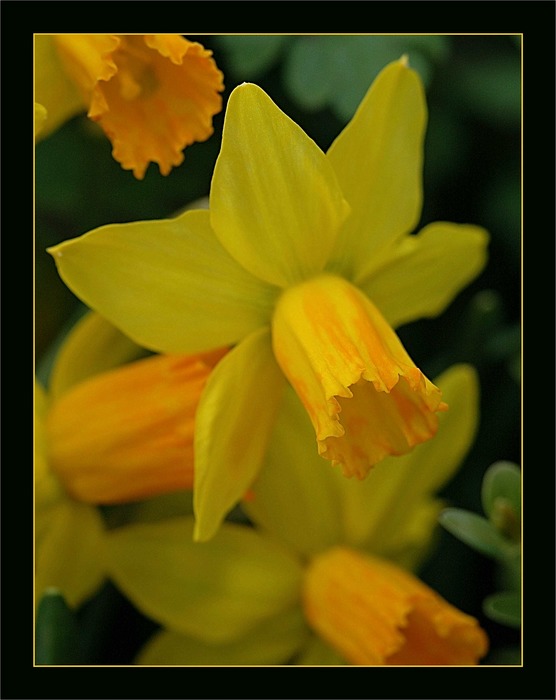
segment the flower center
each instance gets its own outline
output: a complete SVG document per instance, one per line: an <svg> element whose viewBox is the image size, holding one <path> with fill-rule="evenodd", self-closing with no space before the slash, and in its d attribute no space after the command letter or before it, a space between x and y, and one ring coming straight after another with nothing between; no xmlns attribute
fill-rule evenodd
<svg viewBox="0 0 556 700"><path fill-rule="evenodd" d="M118 67L118 71L114 79L118 81L120 97L128 101L151 96L159 88L159 81L153 67L152 50L147 47L141 37L127 37L122 39L122 43L113 56L114 61Z"/></svg>

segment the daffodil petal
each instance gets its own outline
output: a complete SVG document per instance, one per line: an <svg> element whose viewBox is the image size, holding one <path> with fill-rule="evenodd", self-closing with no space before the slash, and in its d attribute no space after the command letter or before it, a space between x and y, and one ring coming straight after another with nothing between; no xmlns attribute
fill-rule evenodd
<svg viewBox="0 0 556 700"><path fill-rule="evenodd" d="M77 606L85 601L99 588L105 577L103 554L103 527L101 515L94 507L76 503L67 498L62 497L58 503L48 508L36 508L35 519L35 593L37 603L46 588L55 587L61 591L70 606Z"/></svg>
<svg viewBox="0 0 556 700"><path fill-rule="evenodd" d="M439 532L438 519L440 512L446 507L446 503L439 498L423 497L420 502L412 504L405 514L403 526L395 533L389 533L382 546L384 551L388 553L389 560L395 563L405 570L410 571L418 571L431 552L435 545L437 536Z"/></svg>
<svg viewBox="0 0 556 700"><path fill-rule="evenodd" d="M487 256L488 234L484 229L471 225L461 225L445 222L436 222L425 227L418 235L406 237L391 250L389 260L368 278L359 280L357 284L374 302L391 325L396 326L424 317L433 317L442 313L456 295L480 273L486 264Z"/></svg>
<svg viewBox="0 0 556 700"><path fill-rule="evenodd" d="M344 541L386 557L392 557L409 541L414 542L412 513L428 504L432 495L454 475L471 446L476 432L478 417L478 382L475 370L470 365L455 365L434 380L449 406L449 410L439 415L439 427L434 439L417 446L408 454L393 458L387 458L373 469L363 483L354 483L344 479L338 487L338 493L341 500L341 514ZM430 522L429 538L434 525Z"/></svg>
<svg viewBox="0 0 556 700"><path fill-rule="evenodd" d="M199 544L192 541L193 523L192 518L176 518L149 524L137 524L111 531L107 541L107 558L109 572L116 584L139 610L161 624L175 631L209 643L226 643L238 640L264 621L289 610L298 600L301 572L300 564L285 550L249 527L226 523L210 542Z"/></svg>
<svg viewBox="0 0 556 700"><path fill-rule="evenodd" d="M86 106L83 97L78 89L67 75L61 63L55 44L55 36L37 34L34 38L34 91L35 101L41 104L46 111L48 116L37 136L37 140L42 139L57 129L65 122L77 114L86 110Z"/></svg>
<svg viewBox="0 0 556 700"><path fill-rule="evenodd" d="M338 470L323 462L316 449L314 430L307 413L301 402L291 387L287 387L284 398L271 438L265 462L252 488L252 496L243 502L242 507L253 522L282 540L292 549L304 555L312 555L340 541L342 535L338 489L338 481L348 481Z"/></svg>
<svg viewBox="0 0 556 700"><path fill-rule="evenodd" d="M348 211L331 166L325 155L303 131L275 105L262 89L252 84L243 84L235 89L230 96L225 119L221 151L216 164L211 189L211 222L221 243L240 264L262 280L281 286L299 281L322 270L332 248L340 225Z"/></svg>
<svg viewBox="0 0 556 700"><path fill-rule="evenodd" d="M194 452L195 456L194 506L196 517L195 539L200 541L208 539L214 535L224 517L243 497L252 484L262 465L270 434L279 405L285 380L272 355L269 329L263 328L250 335L221 360L210 376L200 401L196 416Z"/></svg>
<svg viewBox="0 0 556 700"><path fill-rule="evenodd" d="M153 636L141 651L134 663L140 665L164 665L195 666L212 665L216 666L259 665L283 665L291 659L309 634L300 608L295 608L266 621L236 641L220 644L211 644L171 631L162 631Z"/></svg>
<svg viewBox="0 0 556 700"><path fill-rule="evenodd" d="M222 247L211 230L207 210L193 210L173 219L105 226L49 249L55 260L61 277L71 290L91 308L97 311L141 346L157 351L175 353L197 352L235 343L251 331L268 322L277 290L257 280L239 266Z"/></svg>
<svg viewBox="0 0 556 700"><path fill-rule="evenodd" d="M35 102L34 107L34 133L35 139L42 129L47 118L47 111L45 107L41 104Z"/></svg>
<svg viewBox="0 0 556 700"><path fill-rule="evenodd" d="M426 107L423 87L418 74L407 66L406 59L390 63L375 79L352 119L328 149L327 156L335 171L344 195L351 207L351 214L338 237L330 269L354 278L379 262L377 251L401 236L410 232L417 225L422 205L422 177L423 145L426 117Z"/></svg>
<svg viewBox="0 0 556 700"><path fill-rule="evenodd" d="M50 400L54 401L74 385L99 373L107 371L127 362L138 358L145 354L145 350L132 341L99 314L89 312L77 322L68 334L58 352L50 377L49 394Z"/></svg>

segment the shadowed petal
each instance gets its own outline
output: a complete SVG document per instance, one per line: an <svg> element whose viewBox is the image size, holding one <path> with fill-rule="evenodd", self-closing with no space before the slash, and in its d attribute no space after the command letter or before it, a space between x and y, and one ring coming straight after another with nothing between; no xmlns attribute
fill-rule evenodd
<svg viewBox="0 0 556 700"><path fill-rule="evenodd" d="M230 352L216 367L209 379L197 411L195 433L195 468L194 503L196 519L195 538L201 541L211 538L228 512L243 498L261 468L283 389L284 379L272 355L268 329L262 329L252 334Z"/></svg>
<svg viewBox="0 0 556 700"><path fill-rule="evenodd" d="M170 629L206 642L227 643L238 640L264 621L290 609L298 599L301 571L298 562L279 546L255 532L252 528L226 523L211 541L200 545L192 540L193 522L192 518L175 518L156 523L131 525L110 532L107 541L108 568L117 585L142 612Z"/></svg>
<svg viewBox="0 0 556 700"><path fill-rule="evenodd" d="M308 636L309 632L299 606L266 621L237 640L221 644L210 644L170 631L163 631L156 634L143 648L134 663L141 665L225 666L230 665L283 665L292 658Z"/></svg>
<svg viewBox="0 0 556 700"><path fill-rule="evenodd" d="M407 237L391 249L389 260L368 278L359 280L357 284L374 302L391 325L395 327L425 317L434 317L442 313L460 291L478 276L485 266L487 259L488 233L477 226L440 222L427 225L418 235Z"/></svg>

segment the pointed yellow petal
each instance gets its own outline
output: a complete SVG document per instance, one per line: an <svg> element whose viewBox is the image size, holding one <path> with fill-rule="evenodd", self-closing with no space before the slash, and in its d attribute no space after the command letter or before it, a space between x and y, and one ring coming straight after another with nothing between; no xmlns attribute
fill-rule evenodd
<svg viewBox="0 0 556 700"><path fill-rule="evenodd" d="M252 84L243 84L234 90L229 99L225 120L221 151L216 164L211 190L211 223L223 246L248 270L259 278L280 286L299 281L322 270L331 250L340 225L346 214L347 209L332 169L325 156L311 139L271 101L264 91Z"/></svg>
<svg viewBox="0 0 556 700"><path fill-rule="evenodd" d="M395 327L425 317L433 317L442 313L456 295L482 271L487 261L488 233L477 226L437 222L425 227L418 235L405 237L397 246L391 249L388 260L381 269L377 270L368 278L360 280L357 284L374 302L391 325Z"/></svg>
<svg viewBox="0 0 556 700"><path fill-rule="evenodd" d="M74 385L97 374L114 368L124 363L138 358L146 352L102 317L94 312L89 312L77 322L68 334L58 352L51 373L49 383L49 400L54 401Z"/></svg>
<svg viewBox="0 0 556 700"><path fill-rule="evenodd" d="M273 317L273 348L277 361L304 404L314 425L320 455L341 465L346 476L364 477L372 466L387 456L404 454L418 444L432 438L436 431L438 420L435 412L445 410L440 391L416 367L393 331L372 303L357 289L341 278L329 275L323 275L289 289L280 296Z"/></svg>
<svg viewBox="0 0 556 700"><path fill-rule="evenodd" d="M205 141L213 132L212 117L222 109L223 77L214 60L211 52L198 43L189 41L179 35L57 35L56 40L66 70L80 87L89 104L88 117L99 123L113 144L113 156L125 169L132 170L138 179L142 179L150 162L158 163L161 173L166 175L183 161L183 149L195 141Z"/></svg>
<svg viewBox="0 0 556 700"><path fill-rule="evenodd" d="M488 638L475 619L455 608L412 575L381 559L364 555L346 548L334 548L314 559L307 570L304 582L304 606L307 619L314 629L352 664L359 665L476 665L488 650Z"/></svg>
<svg viewBox="0 0 556 700"><path fill-rule="evenodd" d="M201 541L211 538L228 512L243 498L262 466L270 435L280 403L284 379L272 355L268 328L255 332L238 345L220 362L209 379L197 412L195 434L195 468L194 505L196 517L195 539Z"/></svg>
<svg viewBox="0 0 556 700"><path fill-rule="evenodd" d="M200 544L192 541L193 521L188 518L177 518L150 524L134 525L110 531L107 544L109 571L116 584L139 610L161 624L173 630L209 643L227 643L239 639L265 621L289 610L298 600L301 575L301 565L282 548L255 532L252 528L226 523L210 542Z"/></svg>
<svg viewBox="0 0 556 700"><path fill-rule="evenodd" d="M217 666L258 665L284 665L291 659L304 642L309 632L300 608L296 607L274 618L266 620L260 625L236 641L220 644L212 644L201 642L197 639L169 631L163 631L153 636L143 648L133 663L141 665Z"/></svg>
<svg viewBox="0 0 556 700"><path fill-rule="evenodd" d="M49 249L55 260L61 277L71 290L91 308L96 310L140 345L159 352L191 353L235 343L252 331L268 322L277 290L261 282L242 269L221 246L210 228L207 210L193 210L173 219L105 226Z"/></svg>
<svg viewBox="0 0 556 700"><path fill-rule="evenodd" d="M86 111L86 104L81 93L73 81L67 74L60 60L53 35L46 35L36 34L34 38L34 101L41 104L46 111L48 118L44 123L37 140L42 139L51 134L65 122L79 113Z"/></svg>
<svg viewBox="0 0 556 700"><path fill-rule="evenodd" d="M207 355L183 356L155 356L140 360L94 376L76 385L52 405L47 420L50 467L74 499L97 504L110 504L136 500L193 486L193 443L195 415L200 396L213 366L225 352L221 351Z"/></svg>
<svg viewBox="0 0 556 700"><path fill-rule="evenodd" d="M375 267L380 261L379 250L417 226L422 204L422 174L423 146L426 118L426 107L423 87L418 74L409 68L405 59L389 64L376 78L352 119L330 147L327 156L335 171L344 195L351 207L351 214L337 240L337 245L333 255L333 267L352 279Z"/></svg>

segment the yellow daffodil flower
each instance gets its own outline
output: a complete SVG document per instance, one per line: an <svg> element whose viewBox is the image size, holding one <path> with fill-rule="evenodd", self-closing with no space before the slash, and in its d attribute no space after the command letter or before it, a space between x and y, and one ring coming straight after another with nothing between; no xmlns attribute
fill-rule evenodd
<svg viewBox="0 0 556 700"><path fill-rule="evenodd" d="M46 107L50 118L41 135L46 136L67 120L86 109L90 119L98 123L112 143L114 157L124 169L132 170L136 178L142 179L150 162L158 163L161 174L166 175L183 161L183 149L194 142L206 140L213 132L212 119L222 108L223 75L217 67L210 50L177 34L155 35L58 34L54 35L39 35L35 36L35 99Z"/></svg>
<svg viewBox="0 0 556 700"><path fill-rule="evenodd" d="M419 77L403 59L388 65L377 77L354 116L326 154L254 84L242 84L231 93L225 118L222 145L212 180L209 211L190 211L174 219L106 226L50 249L63 280L77 296L146 348L168 353L197 352L225 345L236 345L210 376L198 410L195 443L195 539L205 540L213 536L223 518L251 485L260 468L286 379L293 385L314 425L318 452L349 476L364 477L373 465L390 455L402 455L435 435L439 413L447 408L439 390L414 364L392 328L419 318L436 316L482 270L486 259L487 232L477 226L442 222L428 224L418 235L409 235L420 217L423 142L426 118L424 91Z"/></svg>
<svg viewBox="0 0 556 700"><path fill-rule="evenodd" d="M473 368L462 364L449 369L437 380L452 408L441 417L437 436L399 459L385 458L362 483L344 479L336 470L323 470L315 451L310 449L311 424L291 389L287 390L265 465L253 487L253 497L243 504L255 527L225 522L210 542L192 543L193 518L181 517L148 524L133 524L108 534L107 565L114 582L141 611L161 624L163 629L154 635L135 660L141 665L476 665L486 654L489 640L476 619L454 607L412 574L429 551L442 502L433 494L452 477L468 451L476 431L478 411L478 384Z"/></svg>
<svg viewBox="0 0 556 700"><path fill-rule="evenodd" d="M55 399L49 410L46 423L50 467L64 485L69 494L77 500L98 504L122 503L193 487L193 442L195 415L201 394L212 369L225 354L226 348L194 355L157 355L137 360L83 377L76 383L68 386L64 379L64 391L60 392L60 371L54 374ZM100 333L104 330L108 338L120 333L98 315L92 313L81 322L66 345L60 359L65 375L76 360L79 364L77 371L83 373L81 362L90 373L90 364L83 360L81 350L88 341L98 351ZM118 349L112 341L111 356ZM133 347L132 341L127 340L128 347Z"/></svg>
<svg viewBox="0 0 556 700"><path fill-rule="evenodd" d="M93 591L99 580L104 526L100 512L90 504L121 504L193 488L193 441L194 417L199 397L212 367L224 355L224 350L193 356L164 356L138 357L145 352L97 314L91 313L77 323L61 346L53 368L48 395L39 384L36 389L36 466L35 475L37 587L42 592L48 585L62 589L70 604L77 604Z"/></svg>

